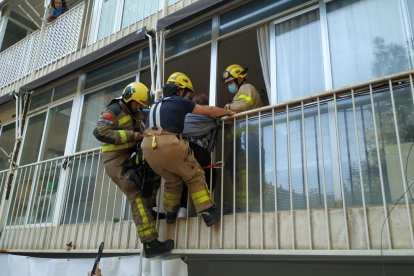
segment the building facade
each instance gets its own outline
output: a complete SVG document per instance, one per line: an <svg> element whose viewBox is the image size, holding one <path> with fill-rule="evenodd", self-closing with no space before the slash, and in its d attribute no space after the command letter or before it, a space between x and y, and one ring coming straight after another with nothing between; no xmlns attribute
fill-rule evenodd
<svg viewBox="0 0 414 276"><path fill-rule="evenodd" d="M256 0L252 1L162 0L97 0L93 1L71 1L68 11L49 24L35 14L36 2L25 8L26 17L12 1L3 1L0 25L0 166L1 225L0 247L12 253L61 255L92 252L104 240L107 252L120 255L139 254L141 249L126 199L104 172L98 140L92 134L100 112L111 99L118 96L128 83L139 80L156 91L171 73L181 71L189 75L197 92L207 94L211 105L223 106L233 98L221 81L221 74L228 65L237 63L249 68L248 79L260 92L265 107L222 119L214 160L223 162L223 167L215 169L214 199L223 211L220 223L210 229L205 227L189 206L188 217L168 226L161 219L158 224L161 236L175 239L176 247L172 255L186 259L189 275L260 274L292 273L296 275L312 274L407 275L413 270L414 240L413 224L414 164L414 105L413 62L414 2L407 0Z"/></svg>

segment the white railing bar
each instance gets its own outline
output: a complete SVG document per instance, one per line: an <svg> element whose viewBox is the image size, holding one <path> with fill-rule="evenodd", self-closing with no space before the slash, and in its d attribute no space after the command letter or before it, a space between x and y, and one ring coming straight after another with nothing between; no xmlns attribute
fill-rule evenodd
<svg viewBox="0 0 414 276"><path fill-rule="evenodd" d="M279 233L278 222L279 224L278 215L278 204L277 195L278 197L277 188L277 180L276 173L277 169L276 154L276 138L275 113L273 108L272 110L272 152L274 164L273 169L274 192L274 199L275 209L274 213L275 225L275 249L279 249Z"/></svg>
<svg viewBox="0 0 414 276"><path fill-rule="evenodd" d="M247 241L246 248L250 250L250 231L249 210L249 161L249 126L248 121L249 119L247 113L245 116L246 125L245 129L246 143L246 151L245 155L246 165L245 173L246 181L246 231L246 243ZM237 154L235 150L234 155Z"/></svg>
<svg viewBox="0 0 414 276"><path fill-rule="evenodd" d="M11 193L12 196L10 198L11 202L13 199L13 194L14 196L14 202L13 206L12 211L13 212L9 213L11 215L9 220L10 226L13 225L13 218L15 215L15 223L20 226L20 222L17 222L19 215L21 200L25 198L20 196L23 192L23 185L17 185L18 182L19 184L22 177L22 173L20 173L19 176L19 182L14 181L14 187L15 193ZM12 236L12 231L10 231L7 242L6 244L11 248L13 247L14 243L14 238L10 243L11 234ZM26 197L27 192L27 188L24 192ZM23 176L25 179L26 173L26 171ZM22 211L20 212L23 212L23 207L22 205ZM13 234L17 236L17 233ZM24 226L24 223L21 224ZM16 211L15 207L17 207Z"/></svg>
<svg viewBox="0 0 414 276"><path fill-rule="evenodd" d="M397 116L396 112L394 96L393 85L391 80L389 80L389 85L391 97L392 109L394 121L396 135L397 141L398 153L402 179L404 191L404 195L407 212L410 236L412 247L413 249L414 247L414 237L410 207L409 200L407 192L409 188L408 189L408 184L405 177L405 169L403 163L402 157L401 142L399 133Z"/></svg>
<svg viewBox="0 0 414 276"><path fill-rule="evenodd" d="M324 192L323 191L324 201L324 206L326 225L325 230L326 228L326 236L328 245L328 249L331 250L330 226L330 223L328 209L327 193L326 182L325 164L324 151L324 147L322 131L321 115L320 106L320 101L318 97L317 99L318 121L320 146L322 162L322 180ZM319 165L318 168L319 170Z"/></svg>
<svg viewBox="0 0 414 276"><path fill-rule="evenodd" d="M292 189L293 191L292 182L292 178L291 157L291 153L290 132L290 128L289 111L289 107L290 106L286 105L286 120L287 140L288 162L288 175L289 195L290 206L291 226L291 235L292 249L295 250L295 230L294 217L293 198L293 194Z"/></svg>
<svg viewBox="0 0 414 276"><path fill-rule="evenodd" d="M116 208L118 195L118 185L117 185L114 183L116 186L115 198L114 203L112 209L112 215L110 219L111 229L111 240L110 238L111 244L111 248L115 247L114 246L113 244L114 238L115 226L116 222L114 220L116 212ZM121 203L121 207L122 205L122 199L126 196L122 193L121 193L120 197ZM120 223L122 224L121 220ZM121 190L120 188L119 190Z"/></svg>
<svg viewBox="0 0 414 276"><path fill-rule="evenodd" d="M100 146L99 148L96 148L79 152L63 156L53 158L28 164L24 165L21 165L17 168L20 169L32 166L41 165L39 164L50 162L55 160L64 159L68 158L75 157L75 158L82 155L86 155L95 151L97 152L93 154L99 154L100 150Z"/></svg>
<svg viewBox="0 0 414 276"><path fill-rule="evenodd" d="M64 206L64 214L63 218L61 222L62 228L63 233L62 233L60 245L61 245L65 242L65 243L68 242L63 240L67 234L67 228L70 227L71 211L70 213L68 209L69 207L69 200L71 191L73 186L74 191L73 194L76 195L75 191L76 185L72 185L72 182L75 169L75 164L77 157L73 156L75 157L72 157L72 162L68 160L68 168L70 168L70 175L69 180L67 185L68 185L66 196L66 202ZM68 223L65 222L67 214L68 215L69 215ZM75 197L74 195L73 198Z"/></svg>
<svg viewBox="0 0 414 276"><path fill-rule="evenodd" d="M357 150L357 155L359 172L359 176L361 184L361 193L363 208L364 218L365 230L365 234L367 245L367 249L371 249L370 237L369 230L367 213L367 209L366 205L365 196L364 182L362 173L362 169L360 153L359 137L356 117L356 113L355 98L354 91L355 90L351 89L352 105L353 115L354 131Z"/></svg>
<svg viewBox="0 0 414 276"><path fill-rule="evenodd" d="M85 230L85 221L87 205L89 195L89 191L91 184L91 180L93 167L95 159L93 155L91 157L91 161L89 173L86 196L85 204L82 222L82 230L81 241L83 241L83 237ZM91 231L91 225L89 222L89 234ZM91 205L91 212L93 209L93 205ZM93 203L93 199L95 198L91 198ZM99 164L96 166L99 167ZM90 223L90 219L89 217L89 221ZM94 197L94 193L93 196Z"/></svg>
<svg viewBox="0 0 414 276"><path fill-rule="evenodd" d="M414 87L412 75L410 73L409 77L410 85L411 94L413 102L413 108L414 106ZM407 160L407 164L409 162L408 158ZM414 250L414 246L413 244L413 248Z"/></svg>
<svg viewBox="0 0 414 276"><path fill-rule="evenodd" d="M100 186L101 186L100 191L98 207L98 210L96 218L96 222L97 228L95 238L95 243L93 244L97 245L98 241L99 227L98 228L99 223L99 219L101 210L102 202L103 186L105 182L105 177L108 177L106 173L106 170L104 164L103 167L103 171L102 180ZM105 220L103 220L104 222L105 224Z"/></svg>
<svg viewBox="0 0 414 276"><path fill-rule="evenodd" d="M50 232L46 230L43 244L44 244L43 248L46 249L50 247L51 247L52 243L50 242L52 242L50 238L48 240L48 232ZM56 205L56 200L54 203L54 207L51 211L50 208L52 204L52 200L49 200L49 203L46 217L50 216L49 215L49 212L51 212L51 220L53 220L53 216L55 211ZM59 182L60 170L59 168L59 176L57 176L58 165L56 161L53 177L53 182L51 183L55 183L56 179L56 177ZM52 198L53 190L53 186L50 192L50 198ZM50 230L54 229L53 228L51 225ZM46 239L48 244L46 247ZM54 192L57 193L57 191ZM57 185L58 187L58 184Z"/></svg>
<svg viewBox="0 0 414 276"><path fill-rule="evenodd" d="M338 160L339 178L339 182L341 190L342 196L342 206L344 222L345 237L346 247L349 251L350 248L349 231L347 220L346 203L344 187L343 179L342 164L342 159L340 143L339 129L338 116L337 101L337 97L335 93L334 95L334 112L335 118L336 140L336 146L338 154Z"/></svg>
<svg viewBox="0 0 414 276"><path fill-rule="evenodd" d="M302 101L301 105L302 127L302 137L303 143L302 141L303 149L304 171L305 192L306 196L306 200L308 223L309 246L309 248L311 251L313 247L312 230L311 224L312 224L310 212L309 196L308 181L308 171L307 162L308 164L307 156L306 135L304 108L304 105Z"/></svg>
<svg viewBox="0 0 414 276"><path fill-rule="evenodd" d="M233 157L233 172L232 176L233 182L233 196L232 194L233 200L233 211L232 209L233 215L233 247L236 248L236 244L237 238L236 240L237 235L236 228L237 230L236 223L237 223L236 218L236 135L237 131L236 124L236 118L233 118Z"/></svg>
<svg viewBox="0 0 414 276"><path fill-rule="evenodd" d="M32 216L34 216L34 211L36 204L36 193L40 184L40 181L42 169L45 165L45 163L41 163L36 170L35 180L32 182L35 186L31 188L32 190L29 202L29 210L26 220L26 225L28 226L31 224L33 224L29 221L31 220ZM33 244L35 237L35 231L30 231L29 229L29 236L30 248L33 248ZM36 222L33 223L34 224L36 224Z"/></svg>
<svg viewBox="0 0 414 276"><path fill-rule="evenodd" d="M93 210L95 203L96 190L98 177L97 178L100 166L101 154L99 154L98 157L96 170L95 175L95 179L94 184L92 201L91 206L91 210ZM91 213L90 222L90 229L88 237L88 248L91 248L91 239L93 222L92 221L92 215ZM98 226L98 222L97 220L97 224ZM128 230L128 234L129 236L129 232ZM128 238L127 240L129 240Z"/></svg>
<svg viewBox="0 0 414 276"><path fill-rule="evenodd" d="M21 237L23 233L26 233L25 225L24 221L20 222L22 223L18 222L19 235L19 242L20 240L20 235ZM29 170L29 172L27 176L27 183L29 183L29 181L32 181L31 174L32 176L32 168L34 167L30 167ZM20 208L20 200L23 199L23 201L26 197L29 190L30 189L26 188L24 197L20 198L19 196L19 201L18 205ZM25 237L27 237L27 235L24 235L22 238L21 245L21 247L22 249L25 241ZM25 172L23 178L23 183L26 183L26 177L27 169L26 167ZM24 188L24 184L20 184L22 190ZM18 216L19 212L18 211L16 215ZM33 170L33 174L34 176L34 171L36 170ZM23 210L20 212L23 213ZM19 183L21 183L20 180ZM13 245L9 246L12 247L12 246ZM17 197L17 192L16 195Z"/></svg>
<svg viewBox="0 0 414 276"><path fill-rule="evenodd" d="M259 114L259 130L258 128L259 134L259 149L258 147L259 155L259 181L260 207L260 217L261 221L260 225L261 229L260 234L261 232L261 249L265 248L264 247L264 224L263 203L263 187L262 164L262 136L261 115L260 111Z"/></svg>
<svg viewBox="0 0 414 276"><path fill-rule="evenodd" d="M107 233L107 226L108 222L107 220L108 206L109 194L110 189L111 181L110 177L108 177L107 183L106 185L107 189L107 194L105 202L104 217L103 224L104 222L103 232L103 236L105 241L106 241Z"/></svg>
<svg viewBox="0 0 414 276"><path fill-rule="evenodd" d="M80 215L80 211L82 199L84 192L85 177L86 173L86 168L88 163L89 157L89 155L86 155L83 167L83 172L81 175L82 178L81 183L81 187L80 192L79 201L77 205L77 211L75 224L76 224L74 237L74 241L78 241L76 240L82 241L82 240L81 236L78 240L78 237L80 230L79 228L80 226L79 220L81 220L82 227L83 229L83 225L84 221L79 217ZM84 210L86 210L86 206L84 206ZM83 216L82 219L84 218Z"/></svg>
<svg viewBox="0 0 414 276"><path fill-rule="evenodd" d="M391 236L389 224L389 220L387 219L388 213L387 206L387 202L385 192L383 174L381 162L382 162L381 159L379 143L378 135L377 126L376 120L375 105L373 97L373 90L372 85L369 86L370 92L370 96L372 113L373 125L375 140L377 156L377 160L379 168L379 172L381 187L381 191L383 203L384 221L385 224L387 229L387 236L388 246L390 250L392 247ZM381 245L382 243L382 234L381 236Z"/></svg>
<svg viewBox="0 0 414 276"><path fill-rule="evenodd" d="M43 202L42 210L39 223L40 223L40 234L38 240L38 246L40 249L44 248L44 239L42 239L43 230L45 230L46 232L47 218L48 212L51 199L48 194L48 186L50 182L50 179L52 171L52 162L50 162L49 165L49 171L48 175L47 180L45 183L45 198ZM48 202L49 200L48 206L46 209L46 214L44 223L43 224L43 219L45 210L46 200L49 198ZM52 191L52 189L49 190ZM51 192L50 195L51 196Z"/></svg>

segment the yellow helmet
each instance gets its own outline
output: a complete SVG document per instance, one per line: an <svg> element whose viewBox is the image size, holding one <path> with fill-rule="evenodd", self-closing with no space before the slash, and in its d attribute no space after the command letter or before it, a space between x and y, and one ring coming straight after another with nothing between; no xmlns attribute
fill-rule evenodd
<svg viewBox="0 0 414 276"><path fill-rule="evenodd" d="M228 66L224 72L222 74L222 79L225 83L232 80L239 78L246 78L247 76L247 74L248 68L245 68L240 65L236 64L231 64L233 65Z"/></svg>
<svg viewBox="0 0 414 276"><path fill-rule="evenodd" d="M139 82L132 82L126 86L122 93L122 99L127 103L131 101L132 100L134 100L139 103L145 107L148 107L148 95L149 89L143 83Z"/></svg>
<svg viewBox="0 0 414 276"><path fill-rule="evenodd" d="M171 85L176 86L183 89L187 89L191 91L192 92L194 92L192 83L188 76L183 73L179 72L174 72L176 73L171 74L166 83L166 85Z"/></svg>

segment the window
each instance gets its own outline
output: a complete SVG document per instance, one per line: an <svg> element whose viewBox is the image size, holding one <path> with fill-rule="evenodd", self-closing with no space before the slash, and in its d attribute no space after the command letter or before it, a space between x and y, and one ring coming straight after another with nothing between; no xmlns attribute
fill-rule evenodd
<svg viewBox="0 0 414 276"><path fill-rule="evenodd" d="M315 10L275 25L276 45L276 67L277 89L277 97L279 103L288 100L303 97L312 93L324 91L324 77L320 27L319 20L319 11Z"/></svg>
<svg viewBox="0 0 414 276"><path fill-rule="evenodd" d="M338 0L327 3L327 13L331 62L332 77L334 87L340 87L407 70L413 68L410 59L411 43L406 42L411 41L411 37L406 37L404 29L408 27L404 25L404 15L402 14L400 5L401 1L375 0Z"/></svg>
<svg viewBox="0 0 414 276"><path fill-rule="evenodd" d="M11 154L13 150L15 141L15 123L11 123L3 126L0 126L0 148L4 150L7 154ZM0 171L8 169L10 164L9 161L8 157L5 155L3 151L0 151Z"/></svg>
<svg viewBox="0 0 414 276"><path fill-rule="evenodd" d="M109 102L113 99L120 96L125 86L134 81L135 81L135 78L130 78L115 84L111 85L89 94L85 95L84 100L81 119L77 145L77 151L81 151L98 147L102 144L93 136L93 132L96 126L96 124L100 116L100 114Z"/></svg>
<svg viewBox="0 0 414 276"><path fill-rule="evenodd" d="M74 78L61 84L57 85L53 87L40 88L35 91L31 98L29 110L33 110L46 105L54 101L56 101L71 95L75 93L77 90L78 78Z"/></svg>

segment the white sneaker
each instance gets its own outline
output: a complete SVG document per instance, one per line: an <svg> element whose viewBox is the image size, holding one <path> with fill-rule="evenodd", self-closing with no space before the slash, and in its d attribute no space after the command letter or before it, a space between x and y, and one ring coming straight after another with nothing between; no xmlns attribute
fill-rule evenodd
<svg viewBox="0 0 414 276"><path fill-rule="evenodd" d="M184 207L180 207L177 217L178 219L182 218L186 218L187 216L187 209Z"/></svg>

